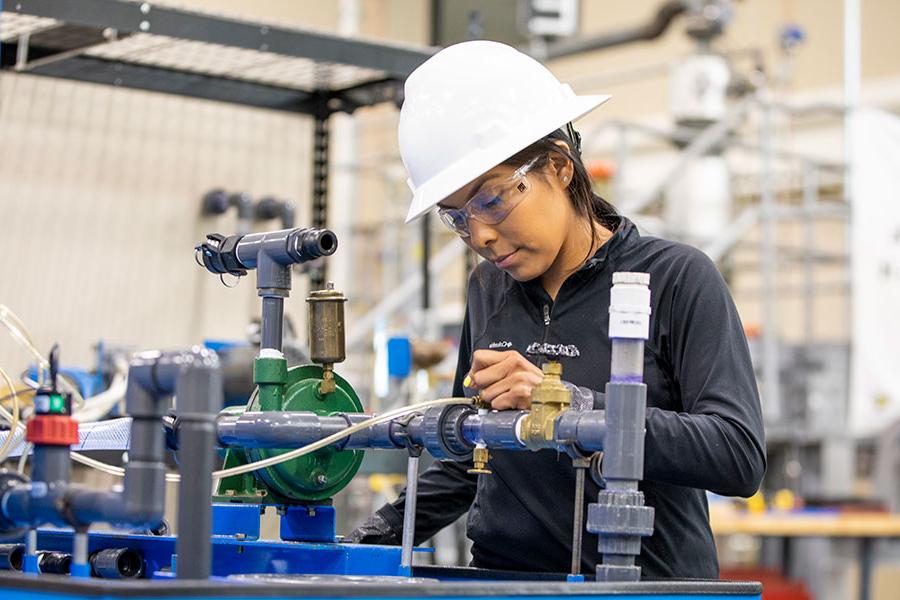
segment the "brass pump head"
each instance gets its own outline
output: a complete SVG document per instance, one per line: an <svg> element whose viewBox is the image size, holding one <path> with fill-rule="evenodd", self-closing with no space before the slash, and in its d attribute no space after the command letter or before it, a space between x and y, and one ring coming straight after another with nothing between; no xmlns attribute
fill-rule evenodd
<svg viewBox="0 0 900 600"><path fill-rule="evenodd" d="M557 417L564 411L569 409L571 404L571 392L563 384L561 379L562 367L560 363L555 361L550 361L542 365L544 376L541 382L532 392L532 403L530 413L523 418L521 433L526 446L533 450L556 447L555 438L555 425Z"/></svg>
<svg viewBox="0 0 900 600"><path fill-rule="evenodd" d="M343 293L334 289L334 283L328 282L326 289L313 291L307 296L310 352L310 360L323 366L323 375L319 387L319 393L324 396L337 390L333 370L334 363L342 362L346 358L345 340L344 304L347 300Z"/></svg>

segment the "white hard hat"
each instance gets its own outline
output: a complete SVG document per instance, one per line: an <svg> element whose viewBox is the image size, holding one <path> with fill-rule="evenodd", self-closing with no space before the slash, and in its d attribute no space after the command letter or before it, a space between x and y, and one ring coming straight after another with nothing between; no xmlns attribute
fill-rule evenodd
<svg viewBox="0 0 900 600"><path fill-rule="evenodd" d="M531 144L585 114L609 99L608 95L576 96L568 85L561 84L551 72L534 59L505 44L488 41L470 41L448 47L435 54L410 74L405 84L405 97L400 113L398 136L401 157L409 175L408 183L414 195L406 221L410 221L423 214L445 198Z"/></svg>

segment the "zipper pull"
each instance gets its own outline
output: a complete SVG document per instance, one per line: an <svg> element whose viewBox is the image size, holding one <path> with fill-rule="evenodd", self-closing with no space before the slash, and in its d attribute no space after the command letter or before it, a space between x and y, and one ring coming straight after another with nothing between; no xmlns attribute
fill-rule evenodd
<svg viewBox="0 0 900 600"><path fill-rule="evenodd" d="M543 307L543 311L544 323L545 326L549 326L551 321L550 318L550 306L545 304Z"/></svg>

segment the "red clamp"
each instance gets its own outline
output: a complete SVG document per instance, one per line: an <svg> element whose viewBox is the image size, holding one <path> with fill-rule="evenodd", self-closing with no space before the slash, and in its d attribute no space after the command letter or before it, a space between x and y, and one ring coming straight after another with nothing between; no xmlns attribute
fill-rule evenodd
<svg viewBox="0 0 900 600"><path fill-rule="evenodd" d="M40 415L28 420L26 434L26 441L38 445L47 445L70 446L79 442L78 429L78 422L68 416Z"/></svg>

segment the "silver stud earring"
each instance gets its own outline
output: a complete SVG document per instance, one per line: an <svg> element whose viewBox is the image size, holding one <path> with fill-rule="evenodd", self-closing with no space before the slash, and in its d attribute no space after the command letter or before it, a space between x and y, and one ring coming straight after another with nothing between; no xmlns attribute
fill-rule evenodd
<svg viewBox="0 0 900 600"><path fill-rule="evenodd" d="M563 181L566 182L568 181L568 176L564 176Z"/></svg>

